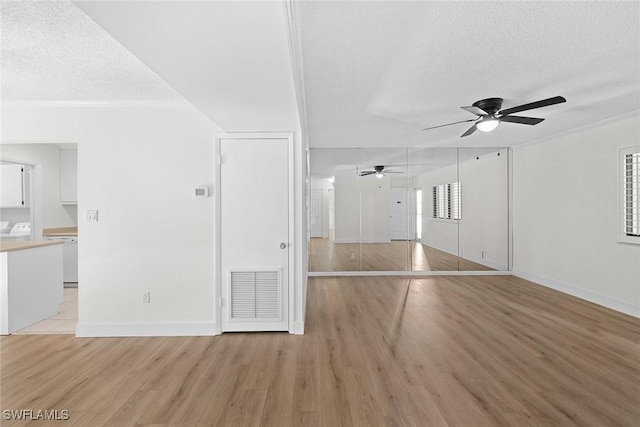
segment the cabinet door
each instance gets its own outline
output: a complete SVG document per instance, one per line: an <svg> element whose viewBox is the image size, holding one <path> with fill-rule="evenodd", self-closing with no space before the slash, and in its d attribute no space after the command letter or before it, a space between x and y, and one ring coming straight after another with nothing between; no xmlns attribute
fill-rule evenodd
<svg viewBox="0 0 640 427"><path fill-rule="evenodd" d="M1 175L0 207L6 208L25 207L24 196L24 174L22 165L7 164L3 165L0 165Z"/></svg>
<svg viewBox="0 0 640 427"><path fill-rule="evenodd" d="M62 204L77 204L77 150L60 150L60 196Z"/></svg>

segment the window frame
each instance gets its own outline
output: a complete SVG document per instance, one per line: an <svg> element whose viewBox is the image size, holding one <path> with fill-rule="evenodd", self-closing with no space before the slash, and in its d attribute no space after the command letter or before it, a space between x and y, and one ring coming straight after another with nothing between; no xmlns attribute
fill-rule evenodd
<svg viewBox="0 0 640 427"><path fill-rule="evenodd" d="M445 184L438 184L432 185L432 204L433 202L431 220L438 221L461 221L461 214L462 210L461 205L461 185L459 181Z"/></svg>
<svg viewBox="0 0 640 427"><path fill-rule="evenodd" d="M631 154L636 154L640 157L640 145L636 145L618 149L619 175L618 222L618 242L623 243L640 245L640 236L630 235L626 233L627 211L627 194L626 190L628 184L626 170L626 157ZM636 215L640 215L640 184L636 189L637 195L635 199L636 209ZM635 172L636 179L640 174L640 163ZM632 215L635 213L632 210ZM632 180L631 184L634 184Z"/></svg>

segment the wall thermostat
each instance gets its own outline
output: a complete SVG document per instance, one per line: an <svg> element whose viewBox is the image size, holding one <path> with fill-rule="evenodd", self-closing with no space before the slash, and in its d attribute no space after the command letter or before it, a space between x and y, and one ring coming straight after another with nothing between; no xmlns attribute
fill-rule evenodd
<svg viewBox="0 0 640 427"><path fill-rule="evenodd" d="M195 197L208 197L209 192L207 187L203 186L200 186L195 188L194 193Z"/></svg>

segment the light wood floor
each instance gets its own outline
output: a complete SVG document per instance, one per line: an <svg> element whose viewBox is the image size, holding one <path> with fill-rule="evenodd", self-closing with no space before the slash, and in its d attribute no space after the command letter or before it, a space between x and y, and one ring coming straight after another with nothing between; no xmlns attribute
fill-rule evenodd
<svg viewBox="0 0 640 427"><path fill-rule="evenodd" d="M283 333L235 333L214 337L78 339L68 335L19 335L0 338L2 409L68 409L71 417L68 422L38 423L33 425L116 426L141 425L188 426L207 425L332 426L635 426L640 425L640 320L617 313L510 276L464 276L421 279L385 278L314 278L309 281L306 335L294 336Z"/></svg>
<svg viewBox="0 0 640 427"><path fill-rule="evenodd" d="M315 272L342 271L481 271L492 270L492 268L464 259L414 241L392 241L388 243L336 243L330 238L311 238L309 245L309 271Z"/></svg>

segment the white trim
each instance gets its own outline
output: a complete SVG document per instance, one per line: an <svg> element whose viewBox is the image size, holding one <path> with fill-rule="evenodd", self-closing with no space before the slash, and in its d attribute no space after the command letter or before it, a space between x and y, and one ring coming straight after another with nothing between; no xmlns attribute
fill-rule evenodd
<svg viewBox="0 0 640 427"><path fill-rule="evenodd" d="M294 329L292 333L296 335L304 335L304 333L305 323L302 321L295 321L294 324Z"/></svg>
<svg viewBox="0 0 640 427"><path fill-rule="evenodd" d="M335 277L370 276L493 276L501 276L512 275L511 271L336 271L334 272L309 272L307 277Z"/></svg>
<svg viewBox="0 0 640 427"><path fill-rule="evenodd" d="M8 292L9 282L8 275L8 253L3 251L0 255L0 335L9 335L9 315L8 317L9 310L8 303L9 299Z"/></svg>
<svg viewBox="0 0 640 427"><path fill-rule="evenodd" d="M283 133L283 137L287 139L288 151L288 240L287 244L288 256L288 269L287 273L288 277L287 284L289 292L288 299L288 331L293 334L295 328L294 324L295 316L295 299L296 259L295 257L297 248L295 244L296 240L295 218L295 163L294 136L293 132Z"/></svg>
<svg viewBox="0 0 640 427"><path fill-rule="evenodd" d="M390 243L392 239L376 238L371 238L369 239L354 240L350 239L334 239L334 243L347 243L351 244L366 243Z"/></svg>
<svg viewBox="0 0 640 427"><path fill-rule="evenodd" d="M286 29L294 84L294 88L298 109L298 114L300 122L302 135L305 140L308 133L308 116L306 106L306 95L304 81L304 72L300 26L296 22L295 0L285 0L283 4L287 21ZM303 145L308 146L308 141L303 141Z"/></svg>
<svg viewBox="0 0 640 427"><path fill-rule="evenodd" d="M509 270L507 265L489 260L487 259L483 259L474 257L464 256L466 257L461 257L461 259L473 262L482 265L495 269L499 271L504 271Z"/></svg>
<svg viewBox="0 0 640 427"><path fill-rule="evenodd" d="M507 147L513 149L519 149L524 147L541 143L579 133L591 129L596 128L621 121L630 118L640 116L640 110L636 110L631 112L599 121L590 123L586 125L566 131L555 134L538 139Z"/></svg>
<svg viewBox="0 0 640 427"><path fill-rule="evenodd" d="M185 99L175 99L171 100L87 100L65 101L53 101L37 100L29 101L25 100L21 101L3 101L3 107L32 108L49 108L53 107L58 108L79 107L77 106L88 107L115 107L119 108L126 107L189 107L195 108L192 103Z"/></svg>
<svg viewBox="0 0 640 427"><path fill-rule="evenodd" d="M76 337L118 337L157 336L211 336L218 335L219 328L219 324L212 322L197 322L192 323L78 323L76 326Z"/></svg>
<svg viewBox="0 0 640 427"><path fill-rule="evenodd" d="M538 284L576 297L605 307L628 315L640 318L640 306L636 306L601 294L571 285L552 279L540 276L524 271L515 268L512 273L517 277L534 282Z"/></svg>
<svg viewBox="0 0 640 427"><path fill-rule="evenodd" d="M454 224L458 224L462 222L462 219L444 218L435 218L431 216L427 218L428 220L434 222L447 223ZM424 219L424 215L423 213L423 217Z"/></svg>
<svg viewBox="0 0 640 427"><path fill-rule="evenodd" d="M448 249L434 245L428 242L423 239L420 243L425 246L438 250L457 257L461 255L459 253Z"/></svg>
<svg viewBox="0 0 640 427"><path fill-rule="evenodd" d="M627 183L625 173L626 175L626 165L624 157L627 155L640 152L640 145L630 146L618 148L618 166L619 176L618 207L618 225L617 242L623 244L640 245L640 237L628 235L625 232L625 225L626 215L625 211L626 203L626 185Z"/></svg>

